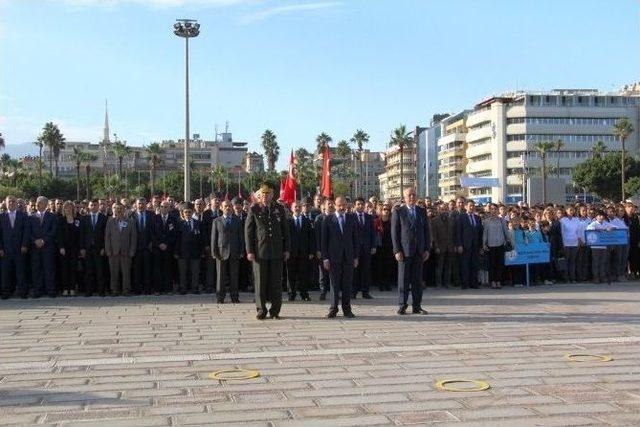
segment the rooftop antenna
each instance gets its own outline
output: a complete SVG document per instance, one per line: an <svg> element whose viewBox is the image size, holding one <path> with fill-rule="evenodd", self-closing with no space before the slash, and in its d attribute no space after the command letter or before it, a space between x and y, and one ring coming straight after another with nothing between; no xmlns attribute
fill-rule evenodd
<svg viewBox="0 0 640 427"><path fill-rule="evenodd" d="M227 119L225 122L225 133L228 133L229 127L229 122Z"/></svg>
<svg viewBox="0 0 640 427"><path fill-rule="evenodd" d="M217 122L214 127L214 139L217 143L218 139L218 131Z"/></svg>

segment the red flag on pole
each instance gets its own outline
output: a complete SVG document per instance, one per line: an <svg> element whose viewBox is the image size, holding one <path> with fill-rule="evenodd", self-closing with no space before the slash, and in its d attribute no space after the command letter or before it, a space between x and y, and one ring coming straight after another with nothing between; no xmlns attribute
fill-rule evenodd
<svg viewBox="0 0 640 427"><path fill-rule="evenodd" d="M322 170L321 185L321 195L326 198L330 198L332 195L332 189L330 173L330 151L328 145L324 147L323 158Z"/></svg>
<svg viewBox="0 0 640 427"><path fill-rule="evenodd" d="M295 165L296 160L293 151L291 151L288 174L281 186L280 199L284 201L285 203L290 204L295 201L296 197L296 188Z"/></svg>

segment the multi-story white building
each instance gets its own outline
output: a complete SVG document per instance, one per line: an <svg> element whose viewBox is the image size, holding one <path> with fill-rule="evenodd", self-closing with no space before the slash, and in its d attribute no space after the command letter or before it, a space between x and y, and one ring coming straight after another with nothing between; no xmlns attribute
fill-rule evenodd
<svg viewBox="0 0 640 427"><path fill-rule="evenodd" d="M385 171L385 152L374 152L365 149L361 153L355 152L355 156L359 160L355 163L360 167L356 170L357 176L358 195L367 198L378 192L378 176Z"/></svg>
<svg viewBox="0 0 640 427"><path fill-rule="evenodd" d="M470 110L466 110L443 119L440 123L440 136L437 140L437 170L439 194L441 198L448 199L461 195L466 195L466 189L462 188L460 179L465 171L465 166L466 162L465 157L467 131L466 120Z"/></svg>
<svg viewBox="0 0 640 427"><path fill-rule="evenodd" d="M385 158L386 162L385 167L385 173L378 177L380 184L380 193L384 195L384 200L398 201L402 199L401 177L402 175L402 185L404 188L411 187L415 188L417 175L416 154L416 146L404 147L402 155L398 146L392 146L386 151ZM401 156L403 166L401 169Z"/></svg>
<svg viewBox="0 0 640 427"><path fill-rule="evenodd" d="M249 152L245 154L243 161L243 168L246 173L250 173L263 172L264 170L264 158L261 154L254 152Z"/></svg>
<svg viewBox="0 0 640 427"><path fill-rule="evenodd" d="M489 201L511 203L523 200L523 183L528 171L541 169L541 159L534 145L540 141L561 142L560 148L547 153L547 167L558 168L560 177L565 179L567 195L574 191L571 184L571 169L592 155L592 145L601 140L610 151L621 150L621 144L613 133L613 127L619 119L626 117L630 119L635 130L626 141L626 149L633 154L640 151L638 136L640 96L632 87L625 92L605 93L589 89L558 89L547 92L515 92L489 98L477 104L466 118L466 149L462 156L467 159L463 173L470 177L488 177L497 178L498 186L469 188L469 196L481 202Z"/></svg>

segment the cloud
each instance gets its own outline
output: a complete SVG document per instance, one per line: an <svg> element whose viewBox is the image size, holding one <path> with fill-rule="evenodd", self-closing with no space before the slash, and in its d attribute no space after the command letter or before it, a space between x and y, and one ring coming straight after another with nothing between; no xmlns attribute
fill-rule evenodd
<svg viewBox="0 0 640 427"><path fill-rule="evenodd" d="M277 15L290 14L305 11L310 11L331 8L341 4L338 2L317 2L315 3L293 4L294 5L280 6L271 8L250 14L246 15L240 19L240 23L246 25L255 22L262 21Z"/></svg>

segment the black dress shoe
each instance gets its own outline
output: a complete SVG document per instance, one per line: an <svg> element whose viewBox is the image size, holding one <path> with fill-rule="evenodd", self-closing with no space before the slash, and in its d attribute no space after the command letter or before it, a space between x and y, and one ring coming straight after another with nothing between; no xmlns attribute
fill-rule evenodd
<svg viewBox="0 0 640 427"><path fill-rule="evenodd" d="M0 297L2 300L6 300L9 299L9 295L4 295L4 294L0 296Z"/></svg>
<svg viewBox="0 0 640 427"><path fill-rule="evenodd" d="M294 293L293 295L289 295L288 299L291 303L291 301L295 301L295 299L296 295Z"/></svg>
<svg viewBox="0 0 640 427"><path fill-rule="evenodd" d="M354 318L356 317L354 313L350 311L351 312L344 313L344 317L349 318Z"/></svg>
<svg viewBox="0 0 640 427"><path fill-rule="evenodd" d="M329 318L334 318L336 317L338 312L336 311L338 310L333 310L329 311L329 312L326 317Z"/></svg>
<svg viewBox="0 0 640 427"><path fill-rule="evenodd" d="M237 298L233 298L231 302L235 304L240 303L240 300Z"/></svg>
<svg viewBox="0 0 640 427"><path fill-rule="evenodd" d="M301 298L304 301L311 301L311 299L309 295L305 295L305 296Z"/></svg>
<svg viewBox="0 0 640 427"><path fill-rule="evenodd" d="M258 320L262 320L266 319L266 314L264 313L259 313L256 315L256 319Z"/></svg>
<svg viewBox="0 0 640 427"><path fill-rule="evenodd" d="M322 292L320 295L319 300L322 301L326 300L326 292Z"/></svg>
<svg viewBox="0 0 640 427"><path fill-rule="evenodd" d="M364 295L363 293L363 298L366 299L373 299L373 296L371 294L367 293L365 293Z"/></svg>
<svg viewBox="0 0 640 427"><path fill-rule="evenodd" d="M281 318L279 314L272 314L271 313L270 318L276 320L280 320Z"/></svg>
<svg viewBox="0 0 640 427"><path fill-rule="evenodd" d="M414 314L427 315L428 313L427 311L421 308L417 308L419 309L413 309L412 312Z"/></svg>
<svg viewBox="0 0 640 427"><path fill-rule="evenodd" d="M405 304L400 306L397 312L398 315L405 315L408 307L409 306Z"/></svg>

